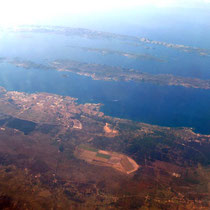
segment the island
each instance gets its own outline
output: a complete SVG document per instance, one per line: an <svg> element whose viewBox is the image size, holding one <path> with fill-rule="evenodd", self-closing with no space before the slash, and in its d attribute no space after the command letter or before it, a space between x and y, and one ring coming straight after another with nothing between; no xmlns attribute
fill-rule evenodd
<svg viewBox="0 0 210 210"><path fill-rule="evenodd" d="M54 70L66 72L70 72L85 76L90 77L95 80L116 81L127 81L144 82L151 83L159 85L174 86L182 86L188 88L210 89L210 80L204 80L197 78L175 76L171 74L151 74L140 71L141 70L122 68L124 67L119 67L104 65L92 63L86 63L77 61L67 60L57 60L50 62L47 64L38 64L31 61L24 60L16 58L14 59L2 58L0 62L7 62L16 66L28 69Z"/></svg>
<svg viewBox="0 0 210 210"><path fill-rule="evenodd" d="M103 55L117 55L131 59L142 60L147 60L159 62L166 62L166 60L159 58L155 56L153 56L149 54L141 54L133 53L122 51L108 49L98 48L83 47L79 46L73 46L69 45L68 47L77 49L81 49L81 50L89 52L94 52Z"/></svg>
<svg viewBox="0 0 210 210"><path fill-rule="evenodd" d="M18 32L16 33L24 32L45 33L52 34L59 34L67 36L77 36L92 39L109 39L120 40L124 42L130 42L130 44L134 44L137 46L140 44L152 45L155 46L160 45L164 47L182 51L188 53L195 53L200 56L205 56L209 57L210 55L210 54L209 50L200 48L198 47L191 46L187 46L182 44L170 43L159 41L149 39L149 38L133 36L120 34L112 33L81 28L66 27L60 26L51 26L31 25L19 25L21 26L11 27L0 27L0 31Z"/></svg>

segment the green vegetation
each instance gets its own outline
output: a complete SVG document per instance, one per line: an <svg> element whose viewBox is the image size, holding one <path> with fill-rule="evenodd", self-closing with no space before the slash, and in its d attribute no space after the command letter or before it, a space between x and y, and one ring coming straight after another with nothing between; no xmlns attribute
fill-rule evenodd
<svg viewBox="0 0 210 210"><path fill-rule="evenodd" d="M98 152L98 149L93 148L86 145L80 145L79 148L90 151L94 152Z"/></svg>
<svg viewBox="0 0 210 210"><path fill-rule="evenodd" d="M59 146L59 151L62 152L64 151L64 146L62 145Z"/></svg>
<svg viewBox="0 0 210 210"><path fill-rule="evenodd" d="M140 138L136 138L126 149L126 153L129 155L135 155L138 161L140 162L144 160L145 158L149 158L151 160L156 160L169 161L170 157L164 152L161 151L164 149L175 146L174 145L173 138L167 138L166 136L163 138L152 136L145 136L147 137Z"/></svg>
<svg viewBox="0 0 210 210"><path fill-rule="evenodd" d="M111 156L106 154L99 153L98 152L96 156L99 157L107 159L110 159Z"/></svg>

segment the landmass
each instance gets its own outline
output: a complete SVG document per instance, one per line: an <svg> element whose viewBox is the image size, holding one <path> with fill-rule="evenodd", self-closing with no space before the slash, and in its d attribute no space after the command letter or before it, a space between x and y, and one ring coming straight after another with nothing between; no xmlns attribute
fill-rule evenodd
<svg viewBox="0 0 210 210"><path fill-rule="evenodd" d="M208 57L210 56L209 51L201 48L188 46L180 44L178 44L163 42L159 41L151 40L147 38L140 38L140 41L144 43L152 44L157 45L161 45L165 47L170 48L178 49L182 51L190 53L195 52L199 54L201 56L208 56Z"/></svg>
<svg viewBox="0 0 210 210"><path fill-rule="evenodd" d="M175 76L171 74L151 74L143 72L139 70L133 69L129 69L121 67L117 67L105 65L85 63L77 61L67 60L56 60L45 65L43 64L37 64L33 62L29 61L24 61L20 59L3 59L2 57L2 62L7 62L17 66L18 67L22 67L28 69L56 70L59 71L76 73L77 74L90 77L95 80L116 81L125 81L146 82L160 85L177 86L182 86L187 88L191 88L210 89L210 80L204 80L196 78L184 77L179 76Z"/></svg>
<svg viewBox="0 0 210 210"><path fill-rule="evenodd" d="M201 56L210 56L210 54L209 50L200 48L198 47L182 45L182 44L169 43L160 41L152 40L148 38L142 37L132 36L113 33L98 31L88 29L80 28L65 27L59 26L51 26L29 25L21 25L23 26L9 27L2 27L1 26L0 31L21 32L32 32L43 33L56 34L60 34L68 36L78 36L91 39L116 39L121 40L125 42L132 42L129 44L136 44L138 45L140 43L152 45L157 46L155 45L160 45L164 47L180 50L187 53L195 53Z"/></svg>
<svg viewBox="0 0 210 210"><path fill-rule="evenodd" d="M0 92L0 205L6 209L64 209L68 208L77 209L141 209L209 209L209 183L210 172L209 168L210 158L210 135L195 133L189 128L176 128L164 127L107 116L100 110L101 104L79 104L75 98L46 93L36 93L30 94L13 91L8 91L1 87Z"/></svg>
<svg viewBox="0 0 210 210"><path fill-rule="evenodd" d="M127 52L114 50L108 49L92 48L88 47L74 46L67 46L69 47L83 50L84 51L93 52L98 53L104 55L117 55L132 59L141 60L153 60L159 62L165 62L165 60L148 54L139 54Z"/></svg>

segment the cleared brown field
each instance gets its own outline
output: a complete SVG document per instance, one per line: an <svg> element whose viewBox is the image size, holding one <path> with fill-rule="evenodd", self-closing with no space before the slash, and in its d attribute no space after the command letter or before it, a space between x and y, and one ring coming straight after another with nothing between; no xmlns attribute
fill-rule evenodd
<svg viewBox="0 0 210 210"><path fill-rule="evenodd" d="M122 163L120 164L124 167L122 168L125 168L126 171L131 171L135 169L131 162L129 161L127 157L123 157L125 158L122 158L120 162Z"/></svg>
<svg viewBox="0 0 210 210"><path fill-rule="evenodd" d="M117 153L108 151L101 150L97 150L97 149L82 145L83 146L79 146L75 151L75 155L77 158L82 159L88 162L89 163L98 165L102 166L106 166L111 167L115 169L124 173L129 174L138 170L139 166L134 160L122 154Z"/></svg>

